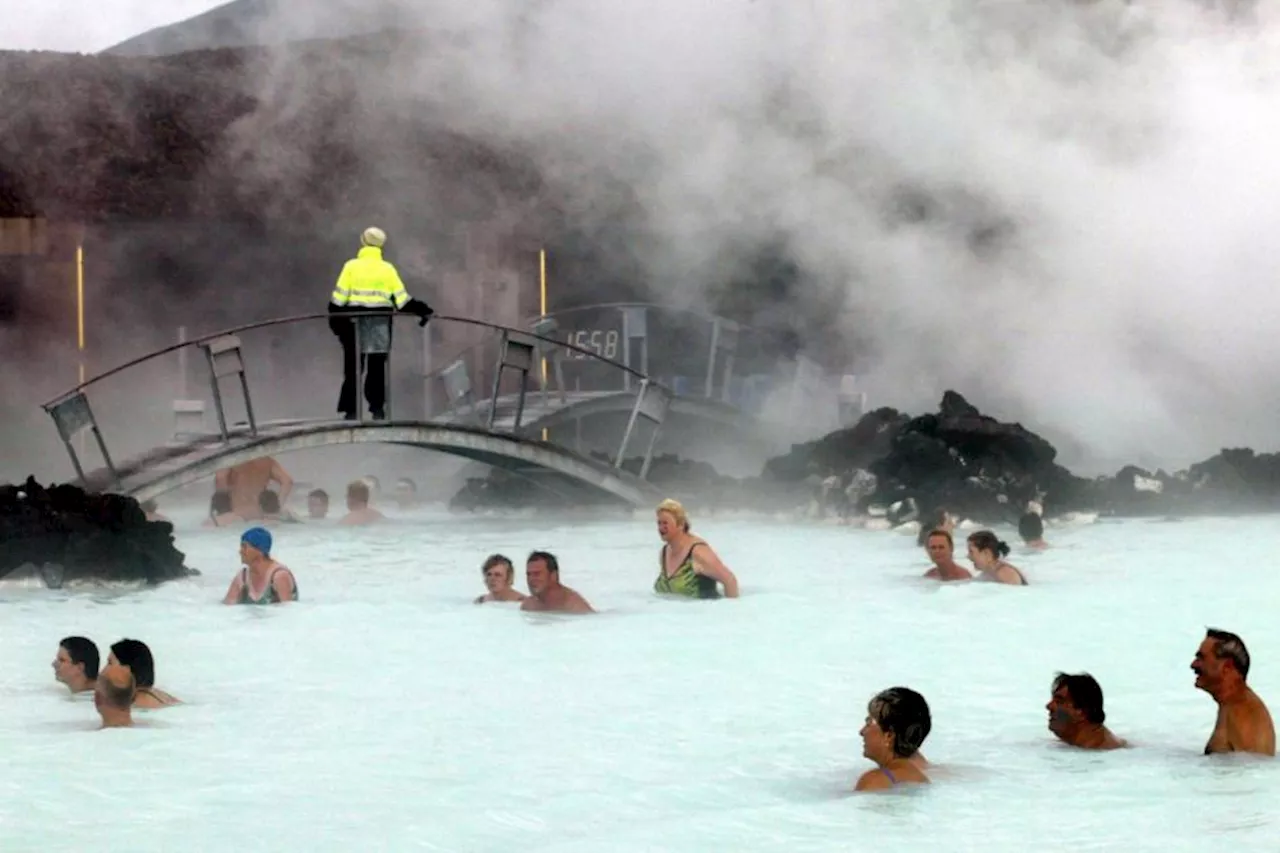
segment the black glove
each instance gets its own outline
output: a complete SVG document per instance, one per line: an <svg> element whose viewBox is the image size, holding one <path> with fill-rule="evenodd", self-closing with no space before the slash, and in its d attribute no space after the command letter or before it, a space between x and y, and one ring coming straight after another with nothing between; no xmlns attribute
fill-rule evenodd
<svg viewBox="0 0 1280 853"><path fill-rule="evenodd" d="M419 317L419 326L421 327L426 325L435 312L427 303L412 297L405 305L402 310L415 315Z"/></svg>

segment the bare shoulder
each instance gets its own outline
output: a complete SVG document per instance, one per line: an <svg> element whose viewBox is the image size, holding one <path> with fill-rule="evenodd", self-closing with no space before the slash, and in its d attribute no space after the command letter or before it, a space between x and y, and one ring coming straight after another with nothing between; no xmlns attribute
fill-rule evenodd
<svg viewBox="0 0 1280 853"><path fill-rule="evenodd" d="M878 768L865 772L858 780L855 786L854 790L859 792L887 790L892 787L892 783L884 772Z"/></svg>
<svg viewBox="0 0 1280 853"><path fill-rule="evenodd" d="M534 596L529 596L522 600L520 609L523 611L539 611L543 609L540 601Z"/></svg>
<svg viewBox="0 0 1280 853"><path fill-rule="evenodd" d="M590 613L595 611L581 594L574 590L570 590L567 602L567 608L573 612Z"/></svg>

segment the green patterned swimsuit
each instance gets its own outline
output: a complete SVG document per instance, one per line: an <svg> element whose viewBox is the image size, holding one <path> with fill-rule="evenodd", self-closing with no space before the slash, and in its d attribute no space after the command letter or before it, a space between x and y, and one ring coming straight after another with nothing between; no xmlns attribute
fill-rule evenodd
<svg viewBox="0 0 1280 853"><path fill-rule="evenodd" d="M277 566L269 576L268 583L260 598L256 599L251 598L248 569L242 569L242 587L237 604L266 605L279 603L280 599L273 582L275 574L280 571L288 571L286 566ZM294 592L291 600L296 601L300 598L295 577L294 582Z"/></svg>
<svg viewBox="0 0 1280 853"><path fill-rule="evenodd" d="M691 547L674 575L668 576L666 572L667 545L664 545L660 553L659 575L654 585L655 593L703 599L720 598L715 578L700 574L696 570L692 558L693 550L707 543L695 542Z"/></svg>

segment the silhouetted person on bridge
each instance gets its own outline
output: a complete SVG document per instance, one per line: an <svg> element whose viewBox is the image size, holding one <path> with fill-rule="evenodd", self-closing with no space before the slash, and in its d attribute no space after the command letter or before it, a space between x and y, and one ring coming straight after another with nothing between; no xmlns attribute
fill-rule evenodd
<svg viewBox="0 0 1280 853"><path fill-rule="evenodd" d="M387 238L381 228L369 227L363 233L361 239L362 247L355 258L345 263L329 302L331 331L340 339L344 353L344 378L337 409L348 421L357 417L357 387L361 373L365 373L364 394L374 420L385 420L386 380L387 353L358 354L356 330L351 317L342 317L343 313L379 311L390 314L397 310L412 313L420 318L419 326L424 326L434 312L426 303L410 297L395 267L383 259L382 248ZM385 348L390 349L390 324L387 325Z"/></svg>

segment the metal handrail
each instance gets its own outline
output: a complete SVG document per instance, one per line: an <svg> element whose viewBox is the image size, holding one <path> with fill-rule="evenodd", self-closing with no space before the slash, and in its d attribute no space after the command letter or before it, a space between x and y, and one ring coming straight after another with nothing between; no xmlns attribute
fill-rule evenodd
<svg viewBox="0 0 1280 853"><path fill-rule="evenodd" d="M116 366L86 380L51 398L42 406L47 409L106 379L149 361L189 347L197 347L221 338L259 329L330 318L336 316L346 319L369 316L418 321L415 315L399 313L389 315L384 311L345 312L337 315L326 312L277 318L238 326L167 346ZM443 315L433 315L430 322L456 323L525 336L565 349L575 351L596 361L605 363L649 385L660 385L642 372L586 348L564 341L538 335L526 329L506 326L472 318Z"/></svg>

